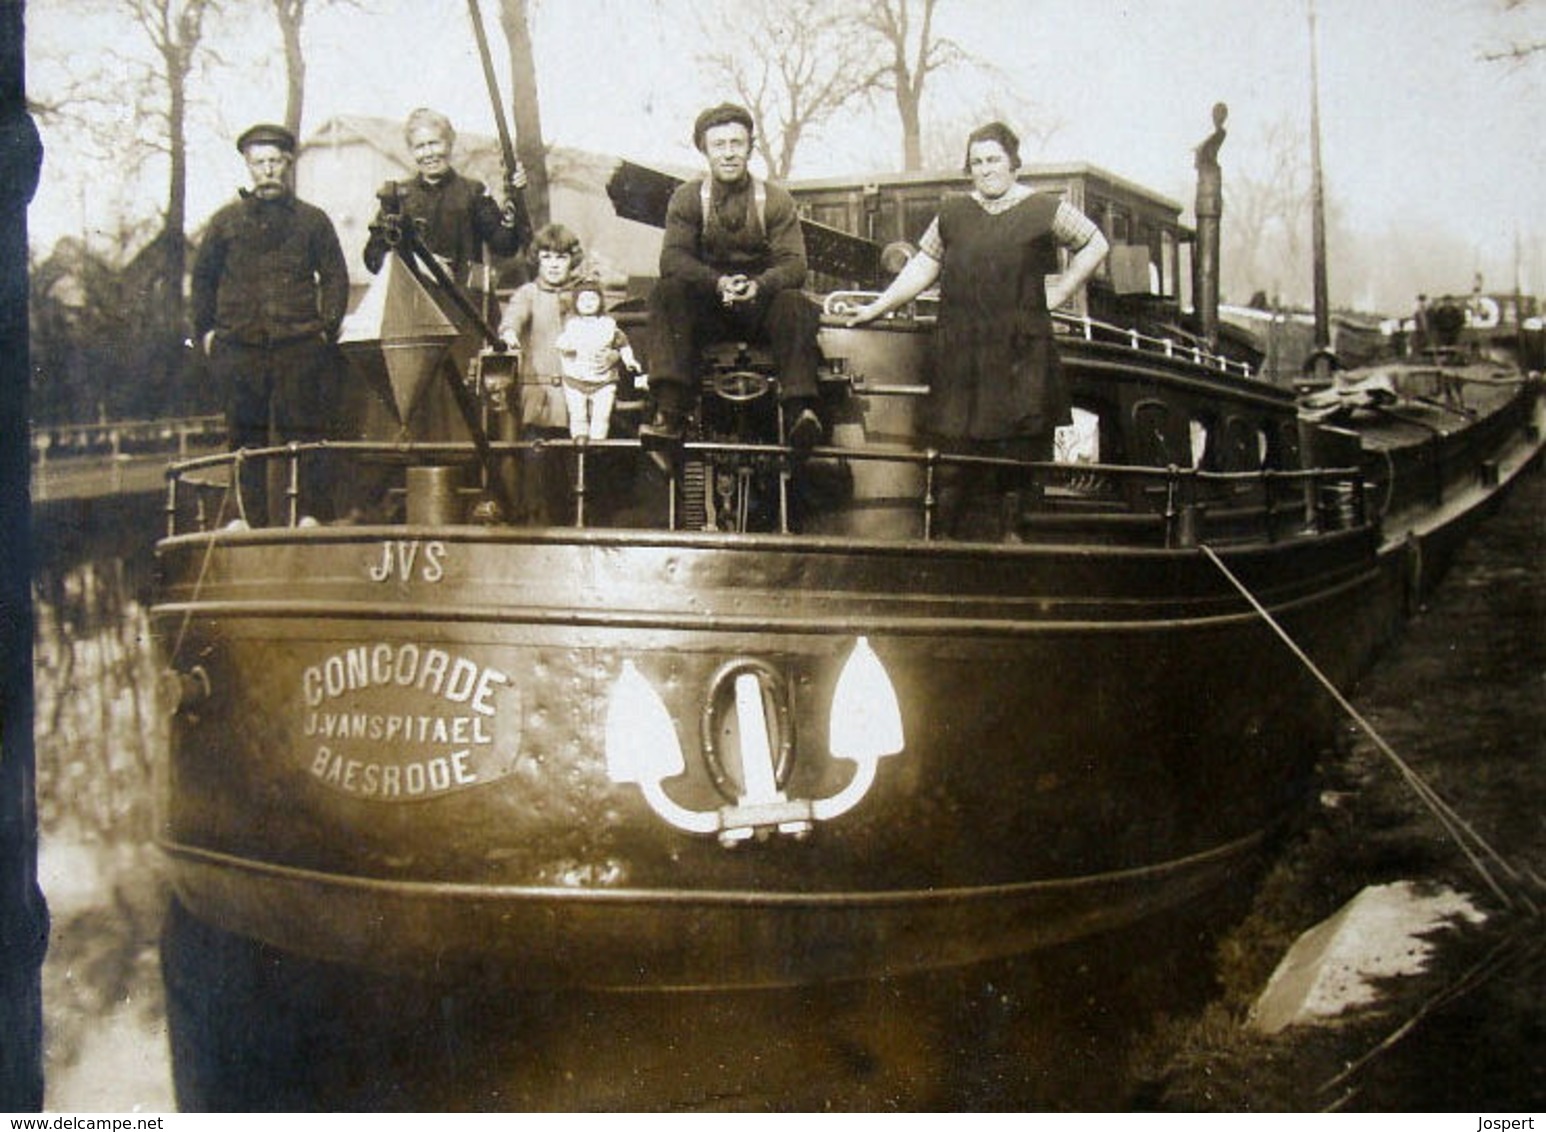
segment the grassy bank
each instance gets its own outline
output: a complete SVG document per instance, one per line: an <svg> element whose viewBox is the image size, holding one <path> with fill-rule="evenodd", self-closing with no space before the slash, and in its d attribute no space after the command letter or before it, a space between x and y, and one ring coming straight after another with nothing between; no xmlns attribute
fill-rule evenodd
<svg viewBox="0 0 1546 1132"><path fill-rule="evenodd" d="M1219 997L1200 1014L1161 1025L1137 1056L1133 1107L1175 1111L1530 1111L1546 1108L1546 1004L1542 979L1546 920L1526 903L1508 911L1380 748L1350 719L1344 741L1322 768L1320 804L1289 838L1244 921L1221 942L1218 957ZM1546 721L1546 474L1529 474L1463 551L1432 600L1354 696L1355 706L1386 744L1520 873L1537 910L1546 904ZM1296 1026L1267 1037L1245 1026L1252 1004L1292 941L1366 887L1401 879L1467 891L1490 915L1484 926L1437 932L1435 957L1423 975L1386 981L1379 1002L1321 1026Z"/></svg>

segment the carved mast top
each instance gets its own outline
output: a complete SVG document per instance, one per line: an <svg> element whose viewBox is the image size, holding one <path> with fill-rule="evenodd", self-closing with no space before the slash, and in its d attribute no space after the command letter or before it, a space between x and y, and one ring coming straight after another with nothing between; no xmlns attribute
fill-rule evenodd
<svg viewBox="0 0 1546 1132"><path fill-rule="evenodd" d="M1198 314L1203 338L1212 349L1218 346L1218 313L1220 293L1220 225L1223 209L1222 175L1217 156L1226 135L1224 127L1228 111L1225 103L1215 103L1212 112L1214 132L1195 149L1197 176L1195 211L1197 222L1197 249L1194 267Z"/></svg>
<svg viewBox="0 0 1546 1132"><path fill-rule="evenodd" d="M1212 134L1196 148L1196 167L1199 171L1217 169L1218 165L1217 154L1228 132L1223 128L1228 112L1227 104L1220 102L1213 106L1212 117L1215 128Z"/></svg>

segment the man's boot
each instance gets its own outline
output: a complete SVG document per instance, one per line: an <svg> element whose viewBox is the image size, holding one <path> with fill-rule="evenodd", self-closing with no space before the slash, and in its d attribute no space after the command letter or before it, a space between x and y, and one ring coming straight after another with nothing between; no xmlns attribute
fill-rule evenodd
<svg viewBox="0 0 1546 1132"><path fill-rule="evenodd" d="M816 412L804 401L792 400L785 405L786 440L796 461L802 461L809 456L812 449L821 443L824 437L824 429Z"/></svg>
<svg viewBox="0 0 1546 1132"><path fill-rule="evenodd" d="M686 415L682 408L683 392L673 383L661 383L656 395L656 408L650 420L639 427L638 435L641 445L663 472L669 474L679 454L685 433Z"/></svg>
<svg viewBox="0 0 1546 1132"><path fill-rule="evenodd" d="M681 412L658 408L649 421L639 427L639 439L646 449L656 450L674 447L682 442L685 431L685 418Z"/></svg>

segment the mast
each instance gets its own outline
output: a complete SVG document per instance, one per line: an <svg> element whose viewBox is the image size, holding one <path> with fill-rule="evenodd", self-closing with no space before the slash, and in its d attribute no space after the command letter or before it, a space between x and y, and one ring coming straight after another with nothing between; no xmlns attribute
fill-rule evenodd
<svg viewBox="0 0 1546 1132"><path fill-rule="evenodd" d="M1223 208L1222 175L1217 155L1226 133L1227 106L1221 102L1213 107L1214 132L1197 147L1195 161L1197 176L1195 207L1198 231L1197 280L1197 304L1202 335L1211 350L1218 348L1221 220Z"/></svg>
<svg viewBox="0 0 1546 1132"><path fill-rule="evenodd" d="M1524 312L1524 292L1520 232L1516 221L1513 237L1513 287L1515 331L1521 347L1523 343L1524 323L1526 316Z"/></svg>
<svg viewBox="0 0 1546 1132"><path fill-rule="evenodd" d="M1307 0L1310 46L1312 222L1314 341L1314 377L1321 381L1329 379L1331 362L1331 341L1329 323L1329 295L1327 277L1325 223L1318 88L1318 65L1314 0Z"/></svg>

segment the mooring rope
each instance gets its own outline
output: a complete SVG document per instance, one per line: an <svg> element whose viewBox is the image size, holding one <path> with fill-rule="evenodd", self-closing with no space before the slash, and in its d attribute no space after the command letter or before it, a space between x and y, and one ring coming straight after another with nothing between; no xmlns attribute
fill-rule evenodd
<svg viewBox="0 0 1546 1132"><path fill-rule="evenodd" d="M1201 544L1200 549L1250 604L1268 625L1398 770L1407 783L1455 841L1482 879L1507 908L1513 909L1521 902L1533 913L1540 911L1527 889L1521 874L1445 801L1422 778L1377 732L1288 634L1270 613L1209 546ZM1484 862L1484 856L1514 885L1511 896Z"/></svg>
<svg viewBox="0 0 1546 1132"><path fill-rule="evenodd" d="M1521 902L1529 911L1531 917L1519 922L1454 981L1429 998L1413 1014L1387 1036L1317 1088L1320 1094L1341 1087L1345 1090L1321 1111L1339 1111L1359 1092L1350 1082L1363 1068L1407 1037L1425 1020L1510 967L1528 970L1540 962L1544 943L1539 933L1540 910L1525 881L1542 888L1542 878L1526 866L1523 876L1464 820L1403 760L1350 703L1209 546L1199 548L1263 618L1268 625L1400 772L1403 778L1454 839L1476 871L1509 910ZM1483 855L1490 859L1515 887L1512 897L1482 860Z"/></svg>
<svg viewBox="0 0 1546 1132"><path fill-rule="evenodd" d="M169 654L169 664L179 656L193 615L193 611L200 594L211 563L214 550L219 542L228 505L232 497L232 480L228 480L220 499L220 503L213 522L198 573L195 579L193 589L180 622L175 642ZM237 495L237 509L243 508L239 491Z"/></svg>
<svg viewBox="0 0 1546 1132"><path fill-rule="evenodd" d="M1538 934L1517 929L1495 943L1456 979L1428 999L1408 1018L1378 1043L1319 1086L1318 1091L1325 1092L1347 1082L1365 1066L1386 1052L1412 1032L1425 1020L1510 967L1521 967L1527 970L1541 955L1544 939ZM1335 1104L1342 1104L1345 1098L1340 1098Z"/></svg>

